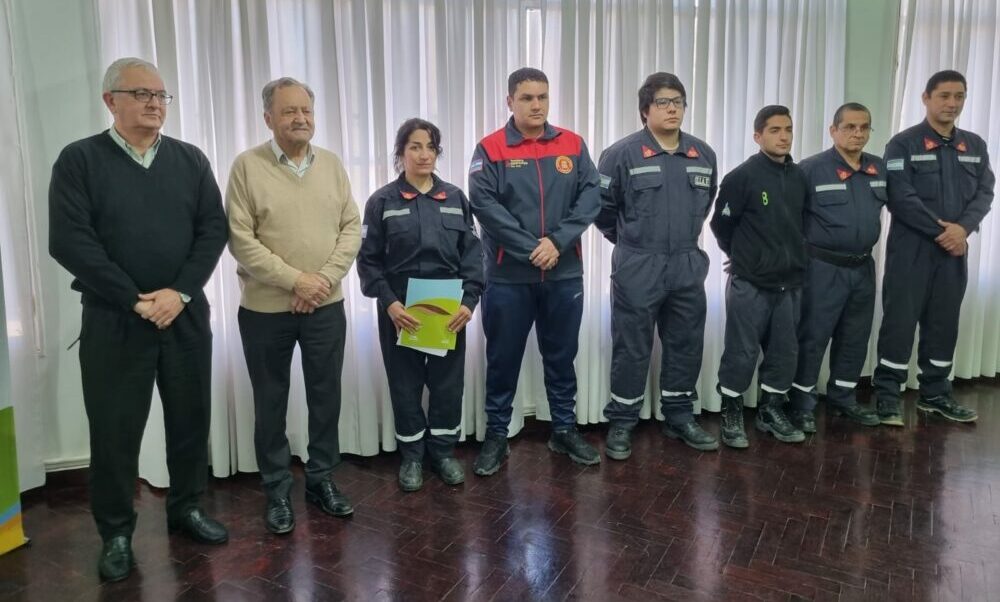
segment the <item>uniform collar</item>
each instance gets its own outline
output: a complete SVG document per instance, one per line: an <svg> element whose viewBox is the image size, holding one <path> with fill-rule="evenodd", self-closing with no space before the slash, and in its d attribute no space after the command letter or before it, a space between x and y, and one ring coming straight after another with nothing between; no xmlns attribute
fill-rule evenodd
<svg viewBox="0 0 1000 602"><path fill-rule="evenodd" d="M513 116L508 121L505 127L505 136L507 146L516 146L525 141L525 137L515 126ZM541 140L550 140L562 134L547 122L544 124L544 130L542 134L539 138Z"/></svg>
<svg viewBox="0 0 1000 602"><path fill-rule="evenodd" d="M784 159L784 163L778 163L773 160L760 149L756 155L756 156L760 161L765 163L776 170L783 170L794 163L794 161L791 154L786 155Z"/></svg>
<svg viewBox="0 0 1000 602"><path fill-rule="evenodd" d="M641 147L642 156L647 159L661 154L668 154L661 146L647 126L643 128L644 138L644 142ZM697 158L701 156L700 152L693 143L691 138L681 131L679 135L679 142L678 147L674 152L669 154L680 155L690 158Z"/></svg>
<svg viewBox="0 0 1000 602"><path fill-rule="evenodd" d="M397 183L400 195L405 201L413 200L422 194L405 179L405 175L401 173L398 178ZM447 200L447 193L444 189L442 180L437 176L432 174L433 184L431 188L425 195L429 198L441 202Z"/></svg>
<svg viewBox="0 0 1000 602"><path fill-rule="evenodd" d="M841 182L846 180L856 173L863 173L869 176L878 176L882 175L878 166L871 156L866 153L862 152L861 157L861 165L860 169L856 170L847 162L836 148L832 146L826 151L835 164L837 176Z"/></svg>
<svg viewBox="0 0 1000 602"><path fill-rule="evenodd" d="M942 146L950 145L961 153L966 153L969 149L968 142L963 131L956 126L953 130L952 137L947 141L930 125L926 118L922 123L922 147L924 151L931 151Z"/></svg>

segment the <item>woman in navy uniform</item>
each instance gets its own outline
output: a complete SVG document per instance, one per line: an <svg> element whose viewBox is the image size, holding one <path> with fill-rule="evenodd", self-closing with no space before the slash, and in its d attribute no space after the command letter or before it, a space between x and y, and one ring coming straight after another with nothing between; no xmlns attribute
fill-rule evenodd
<svg viewBox="0 0 1000 602"><path fill-rule="evenodd" d="M378 299L379 339L386 371L402 460L398 483L403 491L416 491L423 486L423 459L427 456L432 470L449 486L464 482L464 469L452 454L461 426L465 349L464 329L477 305L483 286L482 248L474 229L468 198L459 188L435 176L436 161L442 151L440 130L430 122L415 117L403 123L396 134L393 159L400 177L375 192L366 203L358 268L363 294ZM421 326L419 320L405 309L408 279L461 279L463 295L459 309L451 318L447 327L458 335L455 349L440 357L397 345L400 330L415 331ZM425 385L429 391L428 413L424 413L421 399Z"/></svg>

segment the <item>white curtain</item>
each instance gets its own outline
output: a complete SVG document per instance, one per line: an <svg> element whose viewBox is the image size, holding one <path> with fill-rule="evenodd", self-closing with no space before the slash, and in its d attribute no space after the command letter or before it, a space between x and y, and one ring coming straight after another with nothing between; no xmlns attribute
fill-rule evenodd
<svg viewBox="0 0 1000 602"><path fill-rule="evenodd" d="M904 0L900 16L900 36L898 68L894 90L893 132L902 130L922 120L926 114L921 99L927 79L936 71L954 69L964 74L968 83L968 97L958 123L959 127L977 134L986 140L994 174L1000 165L1000 117L996 111L997 99L1000 95L1000 7L995 0ZM968 265L968 285L963 303L952 376L963 378L995 376L1000 368L1000 266L1000 230L995 202L994 208L981 223L980 230L969 238ZM911 361L909 386L916 387L916 344Z"/></svg>
<svg viewBox="0 0 1000 602"><path fill-rule="evenodd" d="M37 302L38 260L35 254L38 247L35 237L33 198L23 142L26 138L23 121L16 99L15 75L16 65L11 26L13 10L9 0L0 0L0 138L5 145L4 159L0 165L0 253L6 314L11 383L10 390L15 419L20 486L24 490L44 484L42 441L42 414L33 402L43 361L39 350L43 348L41 318L34 311Z"/></svg>
<svg viewBox="0 0 1000 602"><path fill-rule="evenodd" d="M684 127L716 148L723 174L755 151L750 124L758 107L775 102L791 106L796 126L796 159L825 148L825 123L843 99L847 0L494 0L453 1L433 0L234 0L207 2L192 0L94 0L99 56L91 68L96 75L114 58L133 54L156 62L177 101L170 107L165 132L198 145L210 157L223 190L232 160L241 151L270 137L262 121L259 91L267 81L286 74L307 82L316 90L317 143L343 157L358 204L393 176L389 154L397 125L417 114L441 126L445 151L438 164L441 177L465 188L467 163L477 140L506 122L506 76L512 69L529 64L542 67L551 78L552 122L583 134L596 161L602 149L640 127L635 91L649 73L662 70L677 72L687 87L690 105ZM211 461L217 477L254 469L252 400L235 318L239 295L233 260L226 254L206 291L213 306L214 356ZM340 431L343 452L369 455L396 448L387 389L377 342L373 301L362 297L353 271L345 288L349 324ZM578 416L583 423L599 423L607 397L610 360L609 305L610 247L593 230L585 236L586 286L584 326L580 334ZM700 390L705 408L720 407L714 387L722 345L724 272L714 240L709 233L702 240L713 261L708 283L709 313ZM56 316L59 356L55 373L36 378L26 369L22 381L42 388L59 381L62 405L82 405L75 350L63 352L79 322L78 306L62 303ZM482 436L485 361L479 316L470 324L464 410L464 436ZM549 418L537 349L532 339L524 361L511 432L519 430L526 412ZM151 484L166 485L162 413L155 399L143 446L140 472ZM287 427L294 454L305 457L307 428L303 384L296 358ZM85 103L101 111L97 80L91 88L67 91L64 102ZM21 249L17 265L33 265L24 252L31 243L10 237ZM44 211L45 191L28 192L36 211ZM6 274L7 279L29 280L23 271ZM643 412L655 412L649 394ZM72 295L63 285L58 294Z"/></svg>

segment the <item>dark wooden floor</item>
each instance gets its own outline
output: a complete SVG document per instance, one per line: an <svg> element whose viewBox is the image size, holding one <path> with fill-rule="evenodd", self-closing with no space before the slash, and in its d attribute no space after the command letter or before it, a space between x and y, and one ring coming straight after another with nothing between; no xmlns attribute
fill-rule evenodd
<svg viewBox="0 0 1000 602"><path fill-rule="evenodd" d="M265 532L261 518L264 502L255 474L212 481L205 507L229 525L232 541L216 548L166 536L163 492L138 486L139 525L133 541L139 569L124 583L101 586L94 570L99 541L87 509L87 492L79 476L54 476L44 489L24 495L25 526L33 545L0 558L0 598L31 600L438 600L723 600L727 599L904 600L1000 600L1000 384L992 380L958 385L957 397L980 410L979 424L957 425L916 415L909 398L906 429L866 428L820 415L820 432L800 445L781 444L752 432L749 450L700 453L662 437L652 422L640 425L631 460L584 468L546 450L546 425L536 422L513 441L510 461L495 478L473 478L470 467L479 444L463 444L458 453L470 472L467 484L451 489L429 475L423 491L402 495L395 485L397 455L347 459L335 477L356 503L356 515L347 521L329 518L303 502L300 470L294 503L299 525L291 536L275 537ZM585 432L591 443L603 443L602 427ZM704 421L714 432L718 418L710 414Z"/></svg>

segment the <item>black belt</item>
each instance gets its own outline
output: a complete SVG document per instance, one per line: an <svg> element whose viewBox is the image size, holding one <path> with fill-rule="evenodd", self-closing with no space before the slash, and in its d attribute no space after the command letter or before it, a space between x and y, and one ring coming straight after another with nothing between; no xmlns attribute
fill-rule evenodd
<svg viewBox="0 0 1000 602"><path fill-rule="evenodd" d="M866 264L871 256L870 253L858 254L851 254L835 252L807 243L806 246L808 254L812 257L821 261L842 267L858 267Z"/></svg>

